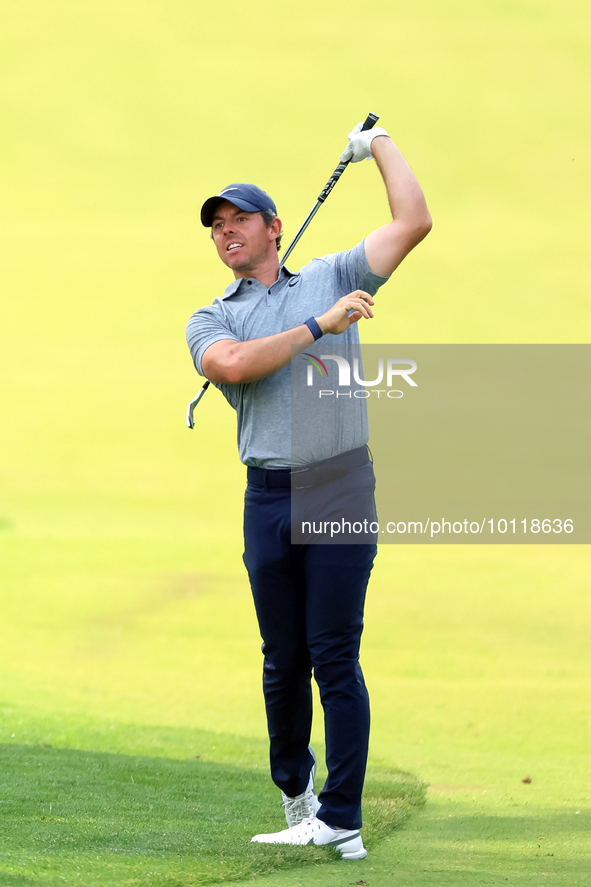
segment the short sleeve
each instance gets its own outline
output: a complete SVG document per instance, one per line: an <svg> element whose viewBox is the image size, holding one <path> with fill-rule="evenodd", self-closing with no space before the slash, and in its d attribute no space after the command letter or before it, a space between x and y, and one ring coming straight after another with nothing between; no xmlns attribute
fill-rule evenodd
<svg viewBox="0 0 591 887"><path fill-rule="evenodd" d="M227 320L220 312L219 308L214 304L200 309L193 314L187 323L186 338L196 370L203 377L202 364L202 359L206 349L217 341L231 339L235 341L240 341L230 327Z"/></svg>
<svg viewBox="0 0 591 887"><path fill-rule="evenodd" d="M337 286L345 295L357 289L364 290L373 296L378 290L389 278L380 276L371 271L365 253L364 240L351 249L326 257L330 260L333 260L334 264Z"/></svg>

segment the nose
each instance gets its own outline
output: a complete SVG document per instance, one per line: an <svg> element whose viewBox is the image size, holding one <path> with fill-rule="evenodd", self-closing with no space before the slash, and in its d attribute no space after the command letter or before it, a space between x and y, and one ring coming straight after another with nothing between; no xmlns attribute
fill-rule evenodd
<svg viewBox="0 0 591 887"><path fill-rule="evenodd" d="M234 223L232 219L224 220L223 225L222 232L224 235L228 233L233 233L235 229Z"/></svg>

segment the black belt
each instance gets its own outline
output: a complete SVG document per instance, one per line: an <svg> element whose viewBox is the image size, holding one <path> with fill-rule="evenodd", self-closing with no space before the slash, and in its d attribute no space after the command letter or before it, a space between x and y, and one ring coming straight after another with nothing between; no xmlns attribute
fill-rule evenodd
<svg viewBox="0 0 591 887"><path fill-rule="evenodd" d="M304 490L322 486L347 475L350 471L363 466L369 462L368 446L364 445L358 448L300 468L290 469L263 469L248 465L247 474L248 483L269 488L290 488L294 490Z"/></svg>

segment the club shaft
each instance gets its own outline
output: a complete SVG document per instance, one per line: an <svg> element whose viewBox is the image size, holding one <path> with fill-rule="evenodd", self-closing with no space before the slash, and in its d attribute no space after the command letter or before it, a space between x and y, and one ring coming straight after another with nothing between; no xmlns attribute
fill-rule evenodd
<svg viewBox="0 0 591 887"><path fill-rule="evenodd" d="M285 263L322 204L323 204L346 169L350 161L342 161L338 165L319 195L316 202L285 252L280 264L281 268ZM373 128L379 117L371 112L367 117L362 126L362 131L366 131Z"/></svg>
<svg viewBox="0 0 591 887"><path fill-rule="evenodd" d="M280 263L280 267L284 266L289 256L297 244L322 204L323 203L318 199L314 206L308 215L284 254Z"/></svg>

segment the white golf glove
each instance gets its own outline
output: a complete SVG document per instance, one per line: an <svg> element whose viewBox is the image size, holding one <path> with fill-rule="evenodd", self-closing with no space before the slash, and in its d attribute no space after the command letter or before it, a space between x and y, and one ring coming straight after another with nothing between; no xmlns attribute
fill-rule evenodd
<svg viewBox="0 0 591 887"><path fill-rule="evenodd" d="M371 144L374 138L378 136L390 136L383 127L375 127L366 131L360 131L363 124L361 121L348 135L349 144L342 153L340 158L341 162L351 161L353 163L359 162L365 159L372 159L371 148Z"/></svg>

